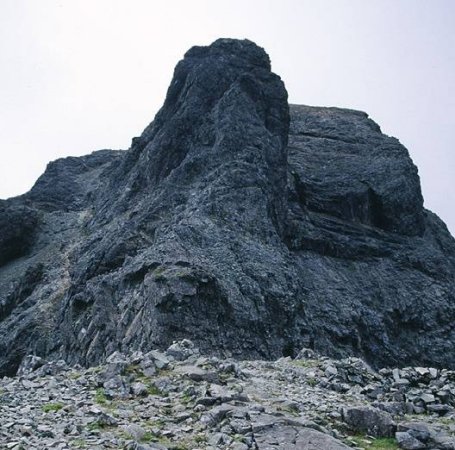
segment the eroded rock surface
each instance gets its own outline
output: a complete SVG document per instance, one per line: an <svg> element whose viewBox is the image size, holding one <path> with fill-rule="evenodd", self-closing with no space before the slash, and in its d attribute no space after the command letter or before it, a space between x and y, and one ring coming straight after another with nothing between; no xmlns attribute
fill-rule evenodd
<svg viewBox="0 0 455 450"><path fill-rule="evenodd" d="M286 89L279 77L271 72L268 54L251 42L222 39L207 47L194 47L177 66L162 110L126 152L103 150L81 158L67 158L51 163L29 193L0 203L0 374L14 375L26 354L86 365L101 363L111 353L166 348L176 339L190 338L201 350L213 354L266 359L293 355L304 346L333 357L362 356L374 366L411 365L455 368L455 243L442 221L424 208L417 171L406 150L396 139L384 135L365 113L343 109L288 106Z"/></svg>

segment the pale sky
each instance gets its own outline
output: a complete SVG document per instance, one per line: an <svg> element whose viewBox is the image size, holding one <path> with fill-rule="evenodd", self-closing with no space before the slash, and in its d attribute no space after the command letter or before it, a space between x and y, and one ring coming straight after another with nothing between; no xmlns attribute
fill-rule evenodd
<svg viewBox="0 0 455 450"><path fill-rule="evenodd" d="M22 194L30 188L50 160L71 155L83 155L102 148L127 149L133 136L139 135L161 106L176 63L192 45L208 45L218 37L249 38L264 47L271 57L273 70L284 79L291 103L354 108L366 111L381 127L384 133L397 137L406 146L419 169L426 207L438 213L455 235L455 195L454 191L455 145L455 1L451 0L206 0L70 0L0 0L0 199Z"/></svg>

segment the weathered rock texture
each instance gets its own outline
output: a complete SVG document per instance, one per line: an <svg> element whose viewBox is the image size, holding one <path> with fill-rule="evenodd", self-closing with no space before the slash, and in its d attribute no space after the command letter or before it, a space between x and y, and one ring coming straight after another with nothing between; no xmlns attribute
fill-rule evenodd
<svg viewBox="0 0 455 450"><path fill-rule="evenodd" d="M271 72L268 55L252 42L222 39L207 47L193 47L177 66L163 108L127 152L103 150L81 158L67 158L51 163L29 193L0 203L0 374L14 374L26 353L65 359L68 363L96 364L113 352L167 346L175 339L190 337L203 351L245 357L272 358L291 355L304 346L332 356L361 355L375 366L412 364L455 367L455 243L444 224L432 213L424 209L417 170L404 147L397 140L381 134L380 129L365 113L334 108L288 107L286 90L279 77Z"/></svg>

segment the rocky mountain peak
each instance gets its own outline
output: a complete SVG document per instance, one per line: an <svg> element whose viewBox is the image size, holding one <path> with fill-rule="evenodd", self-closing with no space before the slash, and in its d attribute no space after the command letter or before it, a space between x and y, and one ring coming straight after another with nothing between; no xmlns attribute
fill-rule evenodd
<svg viewBox="0 0 455 450"><path fill-rule="evenodd" d="M125 152L104 150L81 158L67 158L51 163L29 193L0 203L0 374L14 374L27 354L89 366L103 362L109 354L167 348L174 340L190 338L205 354L266 359L296 355L303 346L332 357L362 356L373 366L396 365L455 366L455 290L455 243L441 220L424 208L417 169L400 141L385 135L365 113L343 109L288 105L286 90L280 78L271 71L268 55L251 41L221 39L206 47L193 47L177 65L163 106L155 118Z"/></svg>

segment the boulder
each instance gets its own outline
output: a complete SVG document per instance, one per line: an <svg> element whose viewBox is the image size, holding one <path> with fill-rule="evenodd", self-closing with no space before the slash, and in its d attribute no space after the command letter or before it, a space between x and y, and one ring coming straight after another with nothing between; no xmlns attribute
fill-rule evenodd
<svg viewBox="0 0 455 450"><path fill-rule="evenodd" d="M342 412L342 417L344 421L354 432L366 434L377 437L393 437L396 430L396 425L390 414L375 408L366 406L367 407L356 407L344 408Z"/></svg>

